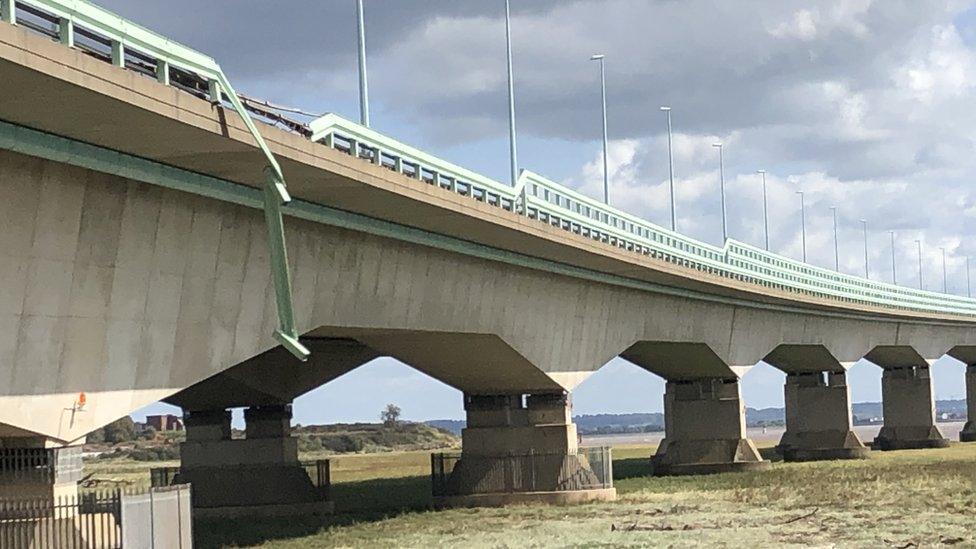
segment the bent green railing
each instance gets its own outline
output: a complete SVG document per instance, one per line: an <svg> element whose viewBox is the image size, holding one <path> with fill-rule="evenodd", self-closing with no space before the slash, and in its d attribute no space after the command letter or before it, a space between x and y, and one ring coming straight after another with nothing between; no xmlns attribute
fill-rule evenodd
<svg viewBox="0 0 976 549"><path fill-rule="evenodd" d="M0 18L10 24L19 24L51 37L65 45L106 60L117 66L147 73L166 85L176 84L190 92L207 98L215 105L223 104L225 99L242 120L267 162L263 176L264 208L278 317L278 327L274 337L298 359L306 360L310 353L299 341L294 319L291 286L281 208L291 201L280 166L224 73L214 59L139 26L85 0L0 0Z"/></svg>
<svg viewBox="0 0 976 549"><path fill-rule="evenodd" d="M312 134L311 139L380 166L510 211L519 211L529 217L573 233L634 252L723 277L784 291L837 301L914 311L976 316L976 300L953 295L908 288L845 274L807 264L731 239L721 247L702 242L659 226L607 205L530 171L522 170L515 188L445 161L333 114L329 114L309 124Z"/></svg>

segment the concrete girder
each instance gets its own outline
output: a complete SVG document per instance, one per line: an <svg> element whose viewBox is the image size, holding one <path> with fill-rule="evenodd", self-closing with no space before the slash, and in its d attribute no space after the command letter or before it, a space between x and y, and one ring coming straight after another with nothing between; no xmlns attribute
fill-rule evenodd
<svg viewBox="0 0 976 549"><path fill-rule="evenodd" d="M313 337L342 337L358 341L383 354L393 357L426 374L464 392L472 394L515 394L561 392L569 390L530 362L499 337L489 334L446 333L406 330L389 330L321 327L309 333Z"/></svg>
<svg viewBox="0 0 976 549"><path fill-rule="evenodd" d="M914 347L906 345L882 345L874 348L862 358L886 370L898 368L919 367L927 368L944 353L928 358L923 357Z"/></svg>
<svg viewBox="0 0 976 549"><path fill-rule="evenodd" d="M704 379L739 379L756 364L741 366L729 366L705 343L679 342L662 342L640 341L621 353L621 357L669 381L688 381Z"/></svg>
<svg viewBox="0 0 976 549"><path fill-rule="evenodd" d="M851 363L843 364L836 359L824 345L798 345L784 344L776 347L770 354L763 358L765 362L788 374L816 373L823 372L844 373Z"/></svg>
<svg viewBox="0 0 976 549"><path fill-rule="evenodd" d="M295 398L328 382L378 357L377 352L355 341L349 340L302 338L302 343L314 353L305 364L298 361L284 348L276 347L191 386L164 400L186 410L207 410L251 406L282 405L290 404Z"/></svg>

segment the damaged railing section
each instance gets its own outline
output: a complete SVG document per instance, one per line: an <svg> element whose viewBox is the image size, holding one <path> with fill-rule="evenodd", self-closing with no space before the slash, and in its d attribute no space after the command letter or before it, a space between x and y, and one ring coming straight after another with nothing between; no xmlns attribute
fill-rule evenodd
<svg viewBox="0 0 976 549"><path fill-rule="evenodd" d="M215 105L228 104L239 115L267 162L263 175L264 207L279 325L274 337L300 360L306 360L310 353L299 341L294 319L291 286L281 208L291 201L281 168L229 81L214 59L146 29L84 0L0 0L0 16L6 23L19 25L119 67L129 69L211 101Z"/></svg>

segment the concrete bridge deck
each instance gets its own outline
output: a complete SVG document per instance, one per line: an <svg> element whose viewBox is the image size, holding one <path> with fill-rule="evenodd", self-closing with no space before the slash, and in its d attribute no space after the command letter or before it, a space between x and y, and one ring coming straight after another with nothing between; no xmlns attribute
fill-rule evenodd
<svg viewBox="0 0 976 549"><path fill-rule="evenodd" d="M788 435L782 444L798 458L853 457L865 448L851 428L845 367L864 357L883 368L886 427L878 438L880 447L924 447L945 442L935 426L928 364L948 352L970 365L968 379L976 384L976 301L834 276L777 256L796 282L759 283L731 260L710 270L613 236L603 239L545 221L541 201L527 198L520 212L516 193L507 209L416 178L294 133L262 126L261 132L285 173L294 202L284 209L297 327L312 355L307 365L296 362L271 337L277 318L261 201L264 161L237 112L16 26L0 24L0 324L0 446L70 444L92 430L153 401L167 399L186 408L196 463L240 465L223 410L241 405L253 408L254 436L271 455L287 455L287 407L295 397L380 355L393 356L463 391L470 424L464 438L467 463L522 452L575 456L576 442L566 394L617 355L667 379L667 438L655 463L659 471L689 472L758 464L761 460L744 431L738 376L762 359L787 372ZM833 283L864 288L864 298L830 298ZM587 467L570 459L558 473L573 476ZM559 191L583 207L598 208L568 190ZM811 287L805 277L822 277L826 286ZM744 263L754 251L737 243ZM704 243L696 244L706 255L719 253ZM556 188L537 176L533 184Z"/></svg>

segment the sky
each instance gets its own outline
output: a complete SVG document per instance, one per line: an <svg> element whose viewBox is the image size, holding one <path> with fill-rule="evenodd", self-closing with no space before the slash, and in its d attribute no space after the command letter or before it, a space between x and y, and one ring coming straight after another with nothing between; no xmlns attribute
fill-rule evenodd
<svg viewBox="0 0 976 549"><path fill-rule="evenodd" d="M838 207L840 270L864 274L864 242L859 219L867 220L870 278L892 281L891 231L895 232L894 261L898 283L919 286L916 239L922 243L922 285L929 290L942 290L942 251L946 248L948 292L967 293L966 256L976 254L971 238L976 207L974 139L976 108L976 2L957 0L708 1L697 0L512 0L515 85L520 165L597 197L602 197L602 156L599 67L588 59L594 53L606 54L611 204L660 224L669 224L667 133L662 105L672 106L678 230L712 244L721 242L718 159L712 142L724 142L730 237L763 244L761 181L755 170L767 169L771 250L799 259L802 254L798 190L805 192L807 257L813 265L834 266L831 206ZM508 162L504 10L503 0L365 0L372 126L380 132L506 182ZM315 112L332 112L359 119L355 0L210 0L99 0L100 5L217 58L239 92ZM460 393L391 359L379 359L295 401L297 422L374 420L387 402L400 404L406 419L463 418ZM575 413L661 411L664 381L617 358L576 389ZM782 374L762 363L743 378L744 399L752 407L782 406ZM933 367L937 398L963 398L963 366L946 357ZM854 401L880 401L880 368L861 362L849 374Z"/></svg>

